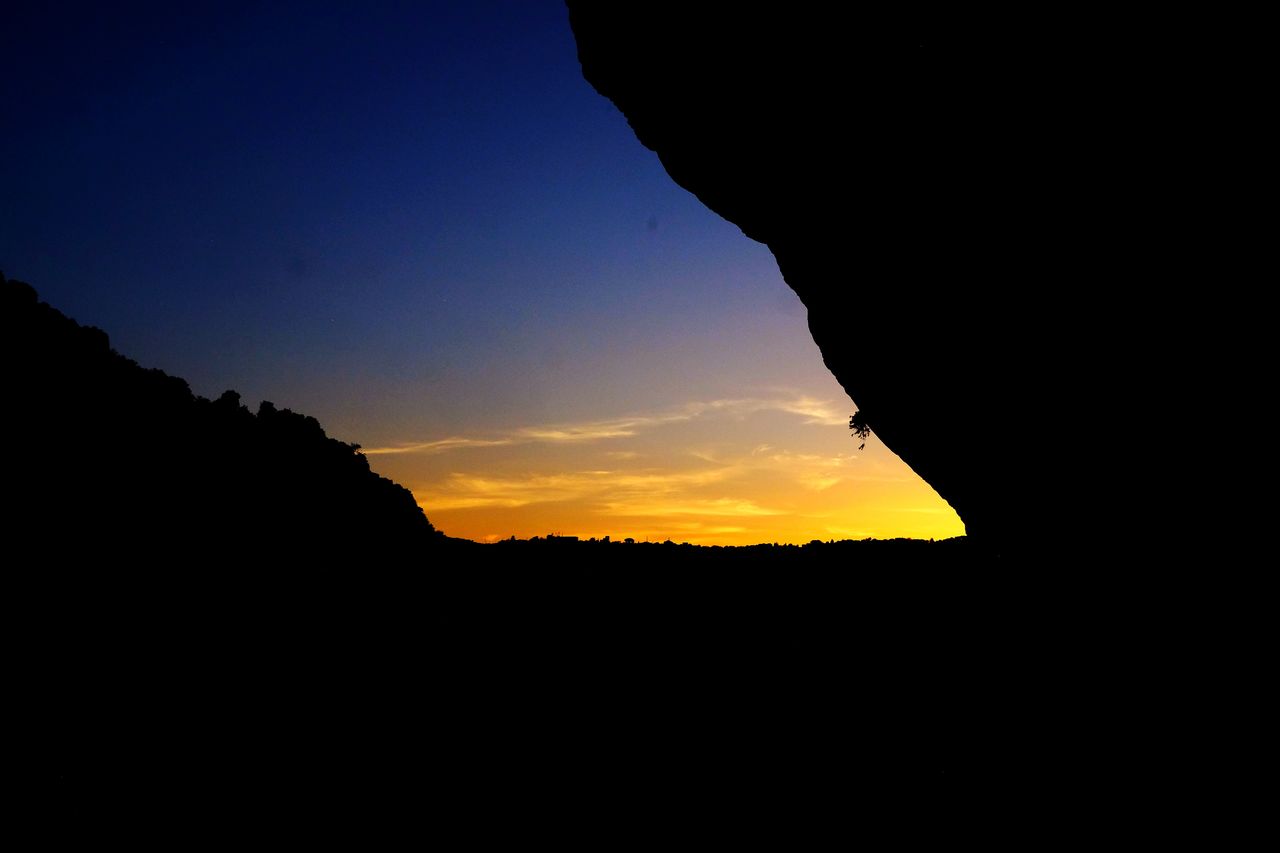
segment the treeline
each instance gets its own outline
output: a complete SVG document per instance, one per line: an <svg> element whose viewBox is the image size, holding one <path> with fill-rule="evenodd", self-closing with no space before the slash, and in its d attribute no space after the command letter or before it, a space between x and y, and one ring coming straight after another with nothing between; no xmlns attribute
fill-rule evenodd
<svg viewBox="0 0 1280 853"><path fill-rule="evenodd" d="M710 552L744 553L805 551L829 548L841 548L852 552L891 549L902 551L933 546L949 548L965 547L966 538L962 536L937 541L900 537L888 539L867 538L863 539L822 540L816 539L804 544L786 543L763 543L748 545L702 545L685 542L677 543L670 539L659 541L639 541L633 538L615 539L610 536L587 538L553 534L544 537L534 536L527 539L519 539L514 536L492 543L499 546L528 545L573 546L635 546Z"/></svg>
<svg viewBox="0 0 1280 853"><path fill-rule="evenodd" d="M795 565L821 565L855 573L874 565L902 566L917 564L934 568L955 567L977 557L966 537L957 537L938 541L906 538L848 540L813 540L805 544L765 543L746 545L702 545L672 541L638 541L633 538L615 539L609 536L584 539L574 536L550 534L521 540L514 536L483 547L474 557L500 566L515 554L550 558L555 565L590 565L605 558L611 567L618 568L632 564L659 571L668 566L693 567L715 565L758 565L780 571Z"/></svg>

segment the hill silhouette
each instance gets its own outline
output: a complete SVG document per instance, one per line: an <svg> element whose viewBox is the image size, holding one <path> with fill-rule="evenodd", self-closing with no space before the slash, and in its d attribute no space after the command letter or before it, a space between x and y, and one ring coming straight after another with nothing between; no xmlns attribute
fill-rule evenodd
<svg viewBox="0 0 1280 853"><path fill-rule="evenodd" d="M252 552L263 558L308 562L317 559L359 559L421 551L444 542L406 489L372 472L357 447L328 437L316 419L264 402L251 413L233 390L212 401L193 394L185 382L155 369L145 369L113 350L105 331L79 325L39 299L30 285L0 277L0 333L6 390L16 405L5 426L6 445L13 451L6 482L21 499L10 511L15 527L56 546L60 558L69 562L118 560L131 567L155 567L196 556L201 560L239 562Z"/></svg>
<svg viewBox="0 0 1280 853"><path fill-rule="evenodd" d="M299 780L301 751L281 745L291 737L315 736L314 719L341 711L358 719L362 701L345 694L396 657L387 637L409 626L395 619L397 597L464 544L433 528L407 489L373 473L355 446L330 438L315 419L263 402L254 414L230 390L213 401L194 395L183 380L140 365L113 350L106 332L78 324L39 299L32 286L0 276L0 359L5 391L5 540L13 631L23 639L15 673L27 785L53 824L67 828L101 818L132 798L192 807L212 796L248 790L266 778ZM350 768L348 761L326 752L326 760Z"/></svg>

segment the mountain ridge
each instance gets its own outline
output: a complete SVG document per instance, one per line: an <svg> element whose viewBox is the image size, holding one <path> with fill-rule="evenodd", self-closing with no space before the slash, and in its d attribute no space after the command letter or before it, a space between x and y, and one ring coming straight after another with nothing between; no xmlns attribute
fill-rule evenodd
<svg viewBox="0 0 1280 853"><path fill-rule="evenodd" d="M99 328L82 326L45 302L29 284L0 277L5 386L17 407L4 426L8 447L23 449L11 466L9 485L22 498L16 521L29 534L63 542L75 559L94 560L118 556L137 564L158 565L199 548L199 559L233 559L246 554L308 560L395 552L445 543L407 489L371 471L358 447L329 437L316 419L264 401L252 413L232 390L213 401L193 394L184 380L140 365L111 348L109 336Z"/></svg>

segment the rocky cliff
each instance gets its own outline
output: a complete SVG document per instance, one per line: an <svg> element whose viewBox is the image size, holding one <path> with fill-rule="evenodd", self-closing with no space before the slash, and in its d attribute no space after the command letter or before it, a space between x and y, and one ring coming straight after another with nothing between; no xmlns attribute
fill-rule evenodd
<svg viewBox="0 0 1280 853"><path fill-rule="evenodd" d="M1107 373L1114 309L1134 287L1133 268L1146 227L1134 224L1139 195L1146 210L1159 203L1152 178L1163 158L1145 147L1158 125L1144 128L1152 101L1123 55L1102 40L1047 21L937 23L912 14L855 14L847 21L813 6L749 7L740 5L569 1L570 15L586 80L621 109L641 142L657 153L672 178L774 253L783 276L808 308L809 326L827 364L876 434L958 510L971 536L1002 552L1061 531L1065 514L1089 491L1087 464L1075 454L1090 389Z"/></svg>

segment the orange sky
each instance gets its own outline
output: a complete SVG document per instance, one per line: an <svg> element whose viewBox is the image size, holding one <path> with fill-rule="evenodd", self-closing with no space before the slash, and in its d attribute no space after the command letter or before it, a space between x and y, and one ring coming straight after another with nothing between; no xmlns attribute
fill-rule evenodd
<svg viewBox="0 0 1280 853"><path fill-rule="evenodd" d="M941 538L964 534L962 523L948 504L873 436L861 452L846 425L854 408L825 370L830 394L819 397L776 391L715 400L693 400L653 411L605 413L598 419L567 423L533 424L506 431L436 436L365 450L373 469L409 487L433 523L448 535L483 541L548 534L660 540L706 544L802 543L815 539L914 537Z"/></svg>

